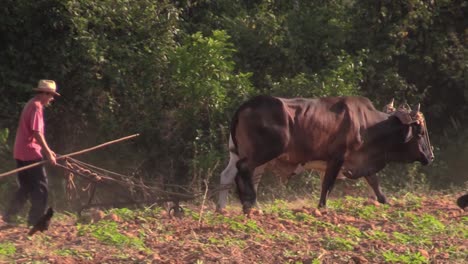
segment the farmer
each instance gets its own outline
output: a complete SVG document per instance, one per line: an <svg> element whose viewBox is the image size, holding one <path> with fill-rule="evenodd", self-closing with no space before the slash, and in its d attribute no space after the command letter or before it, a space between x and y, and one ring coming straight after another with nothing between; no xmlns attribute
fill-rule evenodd
<svg viewBox="0 0 468 264"><path fill-rule="evenodd" d="M43 108L49 105L54 100L54 96L61 96L56 91L56 83L52 80L40 80L37 87L32 89L35 93L34 97L27 102L22 111L16 135L14 149L14 158L17 164L17 168L23 167L43 160L44 156L54 165L56 165L56 155L49 147L45 139L44 133L45 131L44 127ZM34 225L44 213L46 209L48 197L48 181L43 164L29 169L18 172L18 181L19 187L12 199L3 217L3 221L7 223L11 223L15 215L21 210L28 199L30 200L31 206L28 217L28 226Z"/></svg>

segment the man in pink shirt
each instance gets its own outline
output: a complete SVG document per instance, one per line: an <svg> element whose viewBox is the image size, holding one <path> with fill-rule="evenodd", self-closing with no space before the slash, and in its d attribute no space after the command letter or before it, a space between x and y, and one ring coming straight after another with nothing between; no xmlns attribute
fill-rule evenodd
<svg viewBox="0 0 468 264"><path fill-rule="evenodd" d="M44 126L43 107L48 106L54 100L54 96L61 96L56 91L56 85L54 81L50 80L40 80L37 87L32 89L36 92L34 97L26 103L21 114L15 140L14 155L18 168L26 166L43 160L45 156L54 166L56 163L56 155L49 147L44 136L45 131ZM3 216L3 221L7 222L12 222L12 218L22 209L26 201L29 199L31 203L31 208L28 215L28 225L34 225L44 213L47 207L48 191L48 181L43 164L20 172L18 174L18 180L19 188L12 199L6 212Z"/></svg>

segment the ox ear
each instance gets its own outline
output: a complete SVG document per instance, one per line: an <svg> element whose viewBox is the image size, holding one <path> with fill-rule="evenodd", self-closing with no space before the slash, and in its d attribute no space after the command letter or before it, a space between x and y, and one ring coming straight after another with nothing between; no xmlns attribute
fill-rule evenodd
<svg viewBox="0 0 468 264"><path fill-rule="evenodd" d="M405 131L404 142L404 143L408 143L413 137L413 129L411 125L409 126L407 126L407 131Z"/></svg>
<svg viewBox="0 0 468 264"><path fill-rule="evenodd" d="M405 131L405 137L404 142L407 143L413 138L413 128L412 126L408 126L407 129L409 130Z"/></svg>

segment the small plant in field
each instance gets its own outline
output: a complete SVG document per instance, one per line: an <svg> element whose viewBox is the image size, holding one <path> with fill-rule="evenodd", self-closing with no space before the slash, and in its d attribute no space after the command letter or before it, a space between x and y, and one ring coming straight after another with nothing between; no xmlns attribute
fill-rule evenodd
<svg viewBox="0 0 468 264"><path fill-rule="evenodd" d="M142 216L145 217L154 217L160 215L162 211L166 210L165 209L159 206L148 206L150 207L145 207L143 211L142 212Z"/></svg>
<svg viewBox="0 0 468 264"><path fill-rule="evenodd" d="M416 228L427 234L430 234L439 233L445 230L445 225L438 220L433 216L431 215L425 214L421 217L418 217L417 221L414 221L413 224Z"/></svg>
<svg viewBox="0 0 468 264"><path fill-rule="evenodd" d="M373 205L369 205L361 208L360 209L358 212L359 219L360 218L367 220L375 219L377 217L381 217L381 214L377 214L377 207Z"/></svg>
<svg viewBox="0 0 468 264"><path fill-rule="evenodd" d="M343 199L335 199L331 200L328 200L327 202L327 206L333 209L333 210L342 211L346 209L346 206Z"/></svg>
<svg viewBox="0 0 468 264"><path fill-rule="evenodd" d="M452 259L454 258L459 259L468 259L468 252L462 247L452 245L445 248L441 249L442 252L445 252L449 254Z"/></svg>
<svg viewBox="0 0 468 264"><path fill-rule="evenodd" d="M341 212L350 213L355 216L366 220L370 220L378 218L380 219L387 218L386 210L390 207L387 205L381 205L378 207L374 205L365 205L365 198L359 197L346 196L345 201L342 208L337 210Z"/></svg>
<svg viewBox="0 0 468 264"><path fill-rule="evenodd" d="M283 210L281 210L278 214L279 217L283 219L296 220L297 217L296 216L291 210L285 209Z"/></svg>
<svg viewBox="0 0 468 264"><path fill-rule="evenodd" d="M363 232L364 236L371 240L375 240L386 241L388 240L388 234L382 231L378 230L371 230Z"/></svg>
<svg viewBox="0 0 468 264"><path fill-rule="evenodd" d="M394 222L400 223L401 226L404 227L408 228L408 225L416 221L418 221L418 216L412 212L397 210L398 211L394 211L391 215Z"/></svg>
<svg viewBox="0 0 468 264"><path fill-rule="evenodd" d="M55 212L53 217L54 221L61 222L68 221L66 220L74 219L74 220L78 219L77 215L75 213L67 211L65 211L61 213Z"/></svg>
<svg viewBox="0 0 468 264"><path fill-rule="evenodd" d="M382 253L383 256L385 261L391 263L405 263L418 264L429 263L428 259L427 259L418 252L414 253L412 253L408 251L402 254L399 254L392 251L387 251Z"/></svg>
<svg viewBox="0 0 468 264"><path fill-rule="evenodd" d="M193 218L191 219L198 221L200 219L200 215L199 212L194 211L187 208L187 209L184 210L184 214L189 217L189 216Z"/></svg>
<svg viewBox="0 0 468 264"><path fill-rule="evenodd" d="M313 215L305 213L300 212L296 214L296 217L295 215L297 221L302 221L306 223L311 223L317 220L315 218Z"/></svg>
<svg viewBox="0 0 468 264"><path fill-rule="evenodd" d="M362 197L358 197L346 195L345 198L345 200L347 204L356 205L360 205L364 203L365 201L366 200Z"/></svg>
<svg viewBox="0 0 468 264"><path fill-rule="evenodd" d="M404 197L403 199L404 199L405 206L408 210L412 210L422 208L422 203L423 199L422 198L411 193L407 193Z"/></svg>
<svg viewBox="0 0 468 264"><path fill-rule="evenodd" d="M351 238L355 238L357 240L362 237L363 237L363 233L357 228L353 226L349 225L345 225L343 231L341 232L348 236L347 237Z"/></svg>
<svg viewBox="0 0 468 264"><path fill-rule="evenodd" d="M59 256L72 257L76 257L83 260L93 260L92 254L88 252L85 252L79 251L75 249L60 249L55 251L55 254Z"/></svg>
<svg viewBox="0 0 468 264"><path fill-rule="evenodd" d="M264 234L265 233L257 224L254 220L249 219L245 224L239 222L233 221L235 222L231 222L231 228L234 230L238 230L249 233L252 232Z"/></svg>
<svg viewBox="0 0 468 264"><path fill-rule="evenodd" d="M131 210L127 208L117 208L109 210L109 213L112 213L116 215L121 218L121 219L126 221L134 219L137 215L137 212Z"/></svg>
<svg viewBox="0 0 468 264"><path fill-rule="evenodd" d="M110 245L114 245L119 247L128 246L132 246L144 250L145 248L143 241L135 237L131 238L127 236L120 233L118 229L118 225L116 222L106 221L101 221L96 224L92 225L78 225L77 228L79 237L88 233L100 241L106 244Z"/></svg>
<svg viewBox="0 0 468 264"><path fill-rule="evenodd" d="M13 256L16 252L16 248L14 244L10 242L5 242L7 243L0 243L0 256Z"/></svg>
<svg viewBox="0 0 468 264"><path fill-rule="evenodd" d="M309 218L311 216L308 216L303 213L299 213L295 214L292 210L288 209L288 206L286 201L276 199L271 205L269 205L265 210L265 212L270 214L274 214L283 219L294 220L294 221L298 220L301 221L305 219L305 218ZM302 214L301 217L297 215Z"/></svg>
<svg viewBox="0 0 468 264"><path fill-rule="evenodd" d="M298 257L298 253L294 251L286 249L284 249L283 252L283 256L289 258L293 258Z"/></svg>
<svg viewBox="0 0 468 264"><path fill-rule="evenodd" d="M463 217L461 222L455 223L453 222L446 226L445 229L444 233L452 237L456 237L461 238L468 239L468 228L465 227L468 225L468 221L463 221ZM468 219L468 217L465 217L465 219Z"/></svg>
<svg viewBox="0 0 468 264"><path fill-rule="evenodd" d="M411 242L411 237L403 233L397 232L393 232L393 236L397 242L398 243L407 244Z"/></svg>
<svg viewBox="0 0 468 264"><path fill-rule="evenodd" d="M354 249L354 248L357 244L357 242L349 240L339 237L328 237L324 239L323 244L324 248L328 249L329 250L338 250L349 251Z"/></svg>
<svg viewBox="0 0 468 264"><path fill-rule="evenodd" d="M410 235L398 232L393 232L393 236L396 241L396 243L405 244L428 246L433 244L430 237L425 237L420 234L414 234Z"/></svg>
<svg viewBox="0 0 468 264"><path fill-rule="evenodd" d="M318 231L322 231L325 229L333 230L334 231L339 231L339 228L335 225L331 223L323 221L318 220L314 220L314 221L310 223L310 227L312 231L316 232Z"/></svg>
<svg viewBox="0 0 468 264"><path fill-rule="evenodd" d="M249 219L245 222L245 216L241 215L234 217L228 217L221 215L217 215L213 218L208 220L208 223L213 224L221 223L228 224L230 229L234 231L249 232L254 232L260 234L265 234L265 232L262 228L258 226L256 221Z"/></svg>
<svg viewBox="0 0 468 264"><path fill-rule="evenodd" d="M274 239L276 239L278 241L285 240L283 239L294 242L296 241L300 241L300 238L295 235L287 233L288 232L275 232L273 240Z"/></svg>
<svg viewBox="0 0 468 264"><path fill-rule="evenodd" d="M211 244L220 244L221 242L221 240L217 238L213 237L209 237L208 240Z"/></svg>
<svg viewBox="0 0 468 264"><path fill-rule="evenodd" d="M224 245L231 247L232 246L236 246L240 248L245 248L247 246L247 242L244 240L239 239L234 237L230 237L228 236L222 241Z"/></svg>
<svg viewBox="0 0 468 264"><path fill-rule="evenodd" d="M273 203L268 205L265 209L265 211L266 213L275 214L279 215L281 212L287 209L287 204L285 201L277 199L275 199Z"/></svg>
<svg viewBox="0 0 468 264"><path fill-rule="evenodd" d="M253 232L261 234L265 234L265 232L262 228L258 226L256 221L249 219L245 225L246 227L246 232Z"/></svg>
<svg viewBox="0 0 468 264"><path fill-rule="evenodd" d="M47 233L41 233L33 236L29 236L27 239L31 241L33 246L33 247L37 247L37 250L33 251L36 253L40 253L41 249L39 248L47 248L53 245L56 242L51 238L53 237L48 236Z"/></svg>

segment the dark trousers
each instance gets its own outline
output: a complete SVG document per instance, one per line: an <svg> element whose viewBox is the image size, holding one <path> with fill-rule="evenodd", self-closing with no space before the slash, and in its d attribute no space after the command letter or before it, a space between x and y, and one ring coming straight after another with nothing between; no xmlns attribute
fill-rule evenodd
<svg viewBox="0 0 468 264"><path fill-rule="evenodd" d="M6 217L10 218L19 213L22 209L29 198L31 206L28 216L28 225L34 225L45 212L48 200L48 180L45 171L44 165L40 165L23 171L18 172L18 180L19 188L16 192L10 203L5 215ZM16 160L17 164L17 169L37 162L42 160L24 161Z"/></svg>

